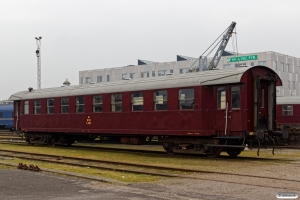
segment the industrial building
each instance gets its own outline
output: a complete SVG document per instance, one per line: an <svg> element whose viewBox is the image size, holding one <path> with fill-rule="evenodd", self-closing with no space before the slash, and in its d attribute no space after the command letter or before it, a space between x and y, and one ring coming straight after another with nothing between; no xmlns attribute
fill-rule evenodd
<svg viewBox="0 0 300 200"><path fill-rule="evenodd" d="M300 82L299 78L300 70L300 58L298 58L270 51L264 52L251 53L235 55L228 51L224 51L220 60L217 66L220 69L227 68L242 67L260 65L270 67L278 73L282 80L284 86L277 87L276 92L277 90L276 96L300 96ZM174 74L174 75L179 74L186 73L189 68L197 61L197 58L177 55L177 61L167 62L155 62L142 60L138 60L138 65L131 65L120 67L99 69L80 71L79 74L79 84L119 81L126 79L135 79L169 75Z"/></svg>

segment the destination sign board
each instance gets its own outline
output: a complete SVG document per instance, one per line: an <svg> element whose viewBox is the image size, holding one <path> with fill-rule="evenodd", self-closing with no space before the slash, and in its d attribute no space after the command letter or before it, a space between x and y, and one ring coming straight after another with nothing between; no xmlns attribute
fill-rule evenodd
<svg viewBox="0 0 300 200"><path fill-rule="evenodd" d="M254 54L255 55L240 56L233 57L227 58L227 62L236 62L245 61L256 60L258 59L258 55Z"/></svg>

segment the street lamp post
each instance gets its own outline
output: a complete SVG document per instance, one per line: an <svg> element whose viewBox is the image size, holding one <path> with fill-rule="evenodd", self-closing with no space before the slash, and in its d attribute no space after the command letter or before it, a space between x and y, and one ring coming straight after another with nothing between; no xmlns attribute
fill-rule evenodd
<svg viewBox="0 0 300 200"><path fill-rule="evenodd" d="M36 54L37 58L37 89L41 89L41 49L40 51L41 45L41 41L42 37L35 37L37 46Z"/></svg>

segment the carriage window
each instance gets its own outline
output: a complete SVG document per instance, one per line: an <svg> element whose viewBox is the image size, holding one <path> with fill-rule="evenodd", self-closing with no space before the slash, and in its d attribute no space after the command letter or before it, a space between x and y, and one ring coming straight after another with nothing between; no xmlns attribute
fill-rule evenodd
<svg viewBox="0 0 300 200"><path fill-rule="evenodd" d="M76 112L79 113L83 113L85 108L85 101L84 97L76 97Z"/></svg>
<svg viewBox="0 0 300 200"><path fill-rule="evenodd" d="M282 115L293 115L293 106L291 105L282 105Z"/></svg>
<svg viewBox="0 0 300 200"><path fill-rule="evenodd" d="M218 109L225 109L226 107L226 88L222 87L220 88L218 88L217 97L217 103Z"/></svg>
<svg viewBox="0 0 300 200"><path fill-rule="evenodd" d="M143 111L143 93L141 92L134 92L136 93L132 93L131 97L132 111Z"/></svg>
<svg viewBox="0 0 300 200"><path fill-rule="evenodd" d="M111 111L114 112L121 112L122 110L122 94L112 94L111 97Z"/></svg>
<svg viewBox="0 0 300 200"><path fill-rule="evenodd" d="M50 114L54 113L54 99L47 99L47 113Z"/></svg>
<svg viewBox="0 0 300 200"><path fill-rule="evenodd" d="M61 98L61 113L68 113L69 111L69 98Z"/></svg>
<svg viewBox="0 0 300 200"><path fill-rule="evenodd" d="M102 99L102 95L96 95L98 96L93 96L93 112L102 112L103 106L102 107L103 102Z"/></svg>
<svg viewBox="0 0 300 200"><path fill-rule="evenodd" d="M0 118L3 118L3 114L4 113L0 112Z"/></svg>
<svg viewBox="0 0 300 200"><path fill-rule="evenodd" d="M162 90L160 91L155 91L153 97L154 95L154 110L167 110L167 90Z"/></svg>
<svg viewBox="0 0 300 200"><path fill-rule="evenodd" d="M29 101L24 101L24 114L29 114Z"/></svg>
<svg viewBox="0 0 300 200"><path fill-rule="evenodd" d="M240 108L240 86L235 86L231 88L231 96L232 104L232 108Z"/></svg>
<svg viewBox="0 0 300 200"><path fill-rule="evenodd" d="M180 89L179 92L179 108L180 110L189 109L193 109L194 107L194 89L190 88L191 89Z"/></svg>
<svg viewBox="0 0 300 200"><path fill-rule="evenodd" d="M41 100L34 100L34 114L40 114L41 112Z"/></svg>

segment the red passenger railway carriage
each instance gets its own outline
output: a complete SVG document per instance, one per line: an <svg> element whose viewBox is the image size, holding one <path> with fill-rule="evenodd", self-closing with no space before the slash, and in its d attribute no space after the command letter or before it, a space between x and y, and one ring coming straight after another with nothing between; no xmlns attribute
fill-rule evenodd
<svg viewBox="0 0 300 200"><path fill-rule="evenodd" d="M276 125L276 86L281 85L281 79L271 68L260 66L219 70L215 70L160 77L83 85L41 89L31 89L13 94L9 99L14 101L15 129L24 132L28 143L33 143L38 141L51 145L55 142L59 141L63 143L70 144L82 137L109 136L116 136L121 137L123 141L142 141L147 137L157 136L167 153L182 152L206 154L211 157L218 157L222 151L226 151L230 156L237 156L244 148L246 144L252 141L274 140Z"/></svg>
<svg viewBox="0 0 300 200"><path fill-rule="evenodd" d="M277 128L283 133L282 136L279 141L281 144L296 145L300 145L300 97L298 96L289 96L287 97L277 97Z"/></svg>

